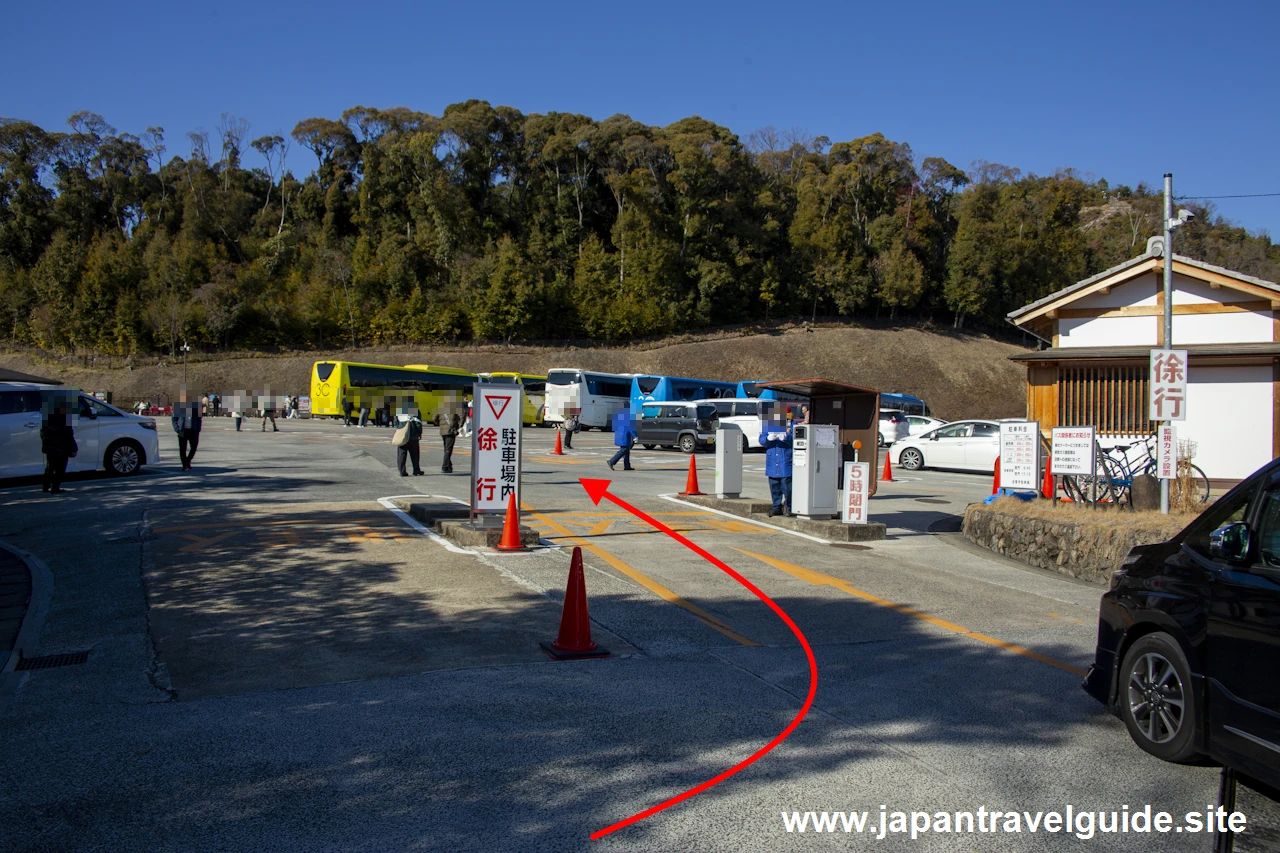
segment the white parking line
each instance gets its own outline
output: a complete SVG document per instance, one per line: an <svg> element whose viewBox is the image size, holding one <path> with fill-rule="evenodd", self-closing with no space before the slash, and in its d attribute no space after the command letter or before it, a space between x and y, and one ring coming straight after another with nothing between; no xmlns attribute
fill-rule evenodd
<svg viewBox="0 0 1280 853"><path fill-rule="evenodd" d="M402 495L379 498L378 503L393 513L402 521L448 550L455 553L468 554L476 553L455 545L444 537L428 528L393 503L395 498L408 498L427 497L436 498L466 505L465 502L445 496L424 495L420 493L408 495Z"/></svg>
<svg viewBox="0 0 1280 853"><path fill-rule="evenodd" d="M681 500L673 495L659 495L662 499L733 519L757 526L785 533L815 542L830 545L835 543L824 539L797 531L720 510Z"/></svg>

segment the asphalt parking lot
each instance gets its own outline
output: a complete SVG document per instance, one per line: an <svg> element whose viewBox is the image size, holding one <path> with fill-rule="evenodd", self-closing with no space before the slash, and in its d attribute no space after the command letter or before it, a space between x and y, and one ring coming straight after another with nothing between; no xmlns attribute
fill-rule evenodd
<svg viewBox="0 0 1280 853"><path fill-rule="evenodd" d="M444 545L392 512L390 499L411 494L465 501L469 487L469 455L461 441L453 475L442 475L436 435L423 436L425 477L398 477L388 430L282 419L279 432L232 431L230 419L208 419L193 472L179 471L174 435L161 429L165 460L132 479L74 476L61 499L41 494L37 482L0 481L0 538L40 559L50 576L31 593L42 623L32 654L88 653L84 663L7 675L0 697L0 850L805 850L867 844L844 833L787 832L782 812L878 811L1013 811L1155 809L1181 816L1216 801L1217 768L1167 765L1137 750L1120 723L1079 689L1080 677L1092 658L1100 588L1024 567L966 544L955 531L965 505L990 493L989 477L923 470L881 485L871 515L890 529L886 541L837 546L682 502L688 457L677 452L633 451L634 472L609 471L610 434L580 433L566 456L554 457L552 430L525 431L523 518L544 540L532 553L502 554ZM814 650L819 686L809 715L775 751L705 793L595 842L589 835L695 785L749 756L781 731L802 706L811 679L806 657L788 627L746 589L691 552L613 505L589 501L578 477L610 478L611 490L733 566L789 614ZM1095 834L1090 838L1027 832L889 834L874 847L907 850L1210 850L1205 834ZM583 548L594 639L612 653L604 660L552 662L537 645L555 637L574 545ZM1253 821L1237 850L1276 850L1276 806L1246 790L1238 805ZM749 454L744 477L747 494L766 495L762 455ZM706 492L715 456L697 455Z"/></svg>

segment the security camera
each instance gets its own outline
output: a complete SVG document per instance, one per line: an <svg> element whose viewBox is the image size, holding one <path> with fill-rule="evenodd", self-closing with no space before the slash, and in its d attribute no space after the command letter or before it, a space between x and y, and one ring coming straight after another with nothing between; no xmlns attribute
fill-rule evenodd
<svg viewBox="0 0 1280 853"><path fill-rule="evenodd" d="M1183 208L1178 210L1178 217L1184 222L1188 221L1196 217L1196 215L1193 211Z"/></svg>

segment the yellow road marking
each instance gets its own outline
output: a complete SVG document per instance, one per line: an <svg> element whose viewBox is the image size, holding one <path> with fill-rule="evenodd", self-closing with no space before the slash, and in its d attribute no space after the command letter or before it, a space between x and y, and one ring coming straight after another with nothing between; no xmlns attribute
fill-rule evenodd
<svg viewBox="0 0 1280 853"><path fill-rule="evenodd" d="M339 527L371 523L387 524L385 517L371 517L369 518L339 518L335 519L317 518L305 518L281 520L270 520L231 522L210 521L205 523L153 528L152 533L163 533L190 530L207 530L275 525L289 525L302 526L321 525Z"/></svg>
<svg viewBox="0 0 1280 853"><path fill-rule="evenodd" d="M664 600L686 610L709 627L745 646L756 647L762 645L738 633L719 619L688 601L660 583L650 578L586 539L576 536L566 528L522 501L520 509L531 513L533 517L565 539L584 548Z"/></svg>
<svg viewBox="0 0 1280 853"><path fill-rule="evenodd" d="M742 554L758 559L775 568L814 585L831 586L853 596L958 634L1052 666L1080 676L1087 674L1084 669L1017 645L1000 640L978 632L972 631L961 625L938 618L906 606L879 597L858 589L841 579L770 557L735 548Z"/></svg>
<svg viewBox="0 0 1280 853"><path fill-rule="evenodd" d="M182 534L182 538L191 540L190 544L180 547L177 551L188 553L198 551L234 535L235 531L232 531L212 537L203 537L192 534Z"/></svg>

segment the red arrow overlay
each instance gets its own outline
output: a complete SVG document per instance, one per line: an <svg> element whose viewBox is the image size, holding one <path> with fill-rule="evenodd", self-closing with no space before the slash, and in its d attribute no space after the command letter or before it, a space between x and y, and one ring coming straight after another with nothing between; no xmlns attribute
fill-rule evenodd
<svg viewBox="0 0 1280 853"><path fill-rule="evenodd" d="M808 693L800 710L786 728L765 745L744 760L702 783L643 811L591 834L591 839L596 840L660 812L710 788L734 775L771 751L790 735L805 717L812 706L818 683L817 665L812 649L804 635L789 616L772 600L753 584L735 570L707 551L649 515L608 492L611 480L580 478L581 483L596 506L603 497L674 539L711 563L749 590L779 616L797 638L807 656L810 673Z"/></svg>

